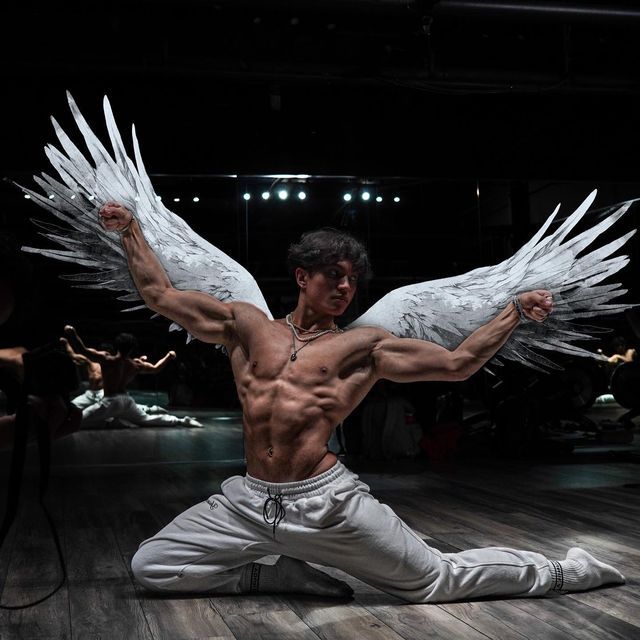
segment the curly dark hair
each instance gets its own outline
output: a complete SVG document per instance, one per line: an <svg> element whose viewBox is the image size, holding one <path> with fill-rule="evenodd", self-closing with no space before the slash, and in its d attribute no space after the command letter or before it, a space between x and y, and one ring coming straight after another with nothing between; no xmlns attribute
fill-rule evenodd
<svg viewBox="0 0 640 640"><path fill-rule="evenodd" d="M304 233L298 242L292 243L289 248L287 261L290 272L294 273L295 269L300 267L311 273L342 260L347 260L351 262L355 273L365 280L370 278L372 274L369 260L365 246L358 240L346 232L328 227Z"/></svg>
<svg viewBox="0 0 640 640"><path fill-rule="evenodd" d="M132 334L128 333L121 333L116 336L114 343L117 350L121 355L126 357L130 355L137 346L137 339Z"/></svg>

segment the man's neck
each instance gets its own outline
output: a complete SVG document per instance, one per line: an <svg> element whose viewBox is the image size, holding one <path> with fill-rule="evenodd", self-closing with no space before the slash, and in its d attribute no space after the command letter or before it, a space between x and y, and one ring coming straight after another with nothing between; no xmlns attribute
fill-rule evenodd
<svg viewBox="0 0 640 640"><path fill-rule="evenodd" d="M299 303L297 307L290 313L291 322L298 328L308 331L315 331L334 328L336 326L335 321L335 317L331 315L321 314L307 306Z"/></svg>

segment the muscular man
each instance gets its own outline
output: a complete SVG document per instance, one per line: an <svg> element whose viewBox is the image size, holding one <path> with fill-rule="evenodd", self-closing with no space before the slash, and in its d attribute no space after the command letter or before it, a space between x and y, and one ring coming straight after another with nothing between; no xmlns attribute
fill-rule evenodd
<svg viewBox="0 0 640 640"><path fill-rule="evenodd" d="M81 394L71 400L75 406L82 410L91 405L99 402L104 395L103 388L102 369L99 363L95 362L84 356L74 351L69 342L66 338L62 337L60 340L75 365L84 371L87 378L87 389Z"/></svg>
<svg viewBox="0 0 640 640"><path fill-rule="evenodd" d="M67 339L63 337L60 340L75 365L84 370L87 380L87 389L81 394L71 400L75 406L82 410L94 404L99 403L104 396L102 370L100 364L74 351ZM170 351L161 359L149 371L157 374L175 355L174 351ZM137 403L138 408L148 414L167 413L166 409L157 405L148 405ZM111 355L115 355L113 346L103 343L101 350L108 351ZM133 360L146 363L148 357L143 355Z"/></svg>
<svg viewBox="0 0 640 640"><path fill-rule="evenodd" d="M175 290L145 239L132 213L117 203L108 203L99 211L104 228L120 232L133 280L149 308L175 321L203 342L223 344L228 351L243 411L247 474L226 479L220 493L186 511L141 546L131 562L134 575L147 588L168 592L238 593L268 591L348 596L351 588L306 564L310 562L336 567L380 589L411 602L438 602L494 595L538 596L552 590L580 590L625 580L617 570L596 560L581 548L570 549L565 560L551 561L539 553L501 548L476 549L448 555L430 547L387 507L371 496L367 487L326 449L332 429L349 414L381 377L398 382L465 379L479 369L499 350L521 320L513 303L451 351L426 341L400 339L377 327L364 327L341 332L334 323L353 299L359 278L368 272L368 261L362 245L348 235L325 230L304 235L288 254L299 290L298 305L286 318L272 321L250 303L223 303L201 292ZM531 291L518 296L527 319L543 321L552 310L551 294L546 291ZM276 565L264 565L255 561L268 554L281 555Z"/></svg>
<svg viewBox="0 0 640 640"><path fill-rule="evenodd" d="M79 337L74 327L68 325L63 329L68 338L67 343L68 349L78 356L86 358L100 367L103 390L102 396L94 403L84 407L82 411L82 428L90 428L103 427L107 420L116 418L123 423L135 426L177 426L202 427L201 423L189 416L180 417L169 414L152 415L147 413L128 395L126 388L137 374L151 374L160 372L175 356L175 351L170 351L155 364L148 362L146 357L134 358L131 354L136 344L135 336L123 332L117 336L115 341L116 353L112 354L105 350L99 350L87 347Z"/></svg>

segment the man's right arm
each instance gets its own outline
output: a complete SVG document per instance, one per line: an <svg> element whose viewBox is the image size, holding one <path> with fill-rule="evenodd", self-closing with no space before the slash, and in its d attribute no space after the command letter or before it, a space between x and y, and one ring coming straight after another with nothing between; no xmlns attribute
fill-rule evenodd
<svg viewBox="0 0 640 640"><path fill-rule="evenodd" d="M87 357L78 353L74 351L67 338L61 336L60 340L71 360L78 366L87 366L90 362Z"/></svg>
<svg viewBox="0 0 640 640"><path fill-rule="evenodd" d="M234 308L232 303L224 303L205 293L193 291L181 291L174 288L159 260L148 244L137 221L131 212L118 203L108 202L100 210L101 222L107 230L120 232L131 275L136 286L146 305L154 311L176 322L195 337L205 342L219 343L229 347L235 340L235 327Z"/></svg>
<svg viewBox="0 0 640 640"><path fill-rule="evenodd" d="M75 328L69 324L64 327L64 332L69 340L74 344L71 348L71 352L75 352L75 355L79 355L86 358L87 360L101 364L107 360L109 355L106 351L97 350L86 346L78 334ZM69 353L70 346L67 342L67 352Z"/></svg>

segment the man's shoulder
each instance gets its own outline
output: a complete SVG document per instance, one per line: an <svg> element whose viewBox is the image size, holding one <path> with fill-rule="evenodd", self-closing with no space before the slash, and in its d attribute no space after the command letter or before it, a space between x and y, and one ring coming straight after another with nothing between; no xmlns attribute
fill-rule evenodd
<svg viewBox="0 0 640 640"><path fill-rule="evenodd" d="M343 334L352 337L356 337L366 339L383 339L392 335L386 330L380 327L369 325L364 325L351 328L347 327L343 330Z"/></svg>
<svg viewBox="0 0 640 640"><path fill-rule="evenodd" d="M374 326L360 326L352 328L346 328L341 335L344 336L352 347L374 349L379 345L382 340L392 336L389 332L382 328Z"/></svg>
<svg viewBox="0 0 640 640"><path fill-rule="evenodd" d="M229 303L233 309L234 317L237 319L241 317L245 317L253 319L258 319L266 321L270 321L270 320L266 313L255 305L251 303L239 301L236 301Z"/></svg>
<svg viewBox="0 0 640 640"><path fill-rule="evenodd" d="M229 324L227 330L230 335L243 336L247 338L278 323L278 320L273 320L263 311L251 303L241 302L233 302L233 319Z"/></svg>

